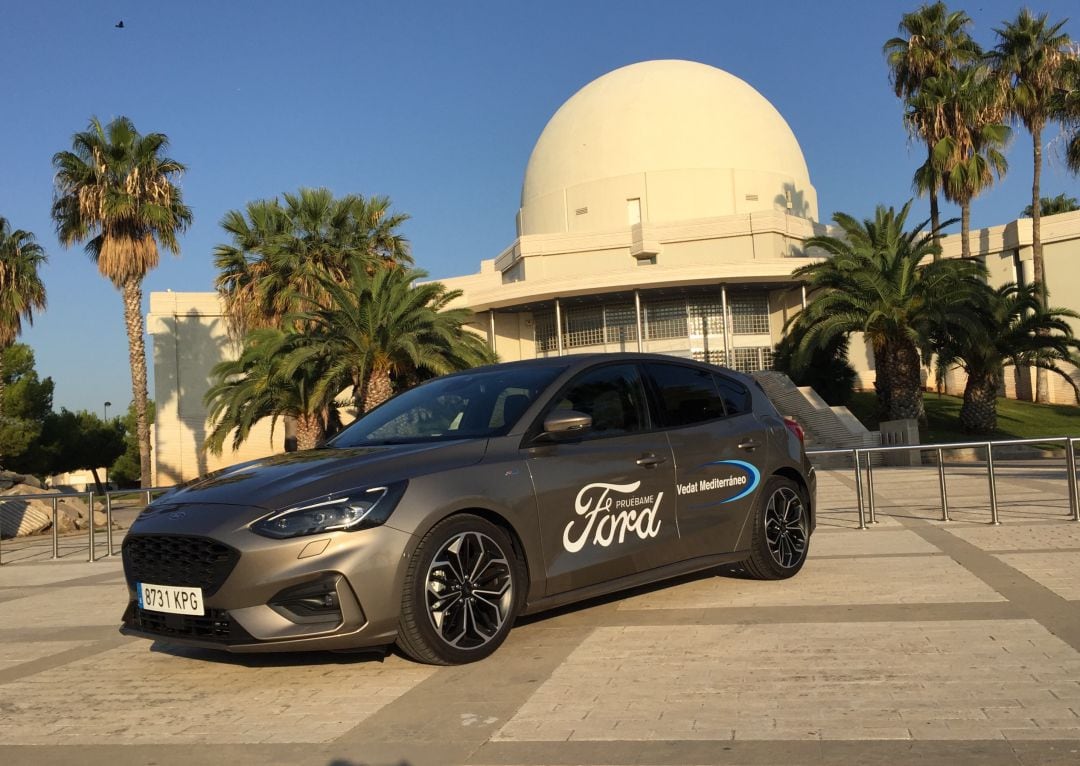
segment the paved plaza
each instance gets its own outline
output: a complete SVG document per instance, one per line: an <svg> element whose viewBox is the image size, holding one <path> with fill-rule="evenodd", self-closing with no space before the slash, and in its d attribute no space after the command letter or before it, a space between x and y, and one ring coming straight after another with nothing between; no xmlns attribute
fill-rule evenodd
<svg viewBox="0 0 1080 766"><path fill-rule="evenodd" d="M690 764L1080 764L1080 524L1070 521L1064 469L1048 462L998 467L998 492L1003 525L989 526L986 476L977 466L949 468L950 522L941 522L936 468L879 468L874 471L877 524L858 530L851 471L821 472L819 523L805 570L792 580L767 584L716 571L522 620L493 658L466 667L432 668L391 655L328 654L236 656L120 637L116 629L126 596L118 557L86 562L85 538L65 538L60 562L43 561L52 544L6 546L0 574L0 764L209 764L430 765Z"/></svg>

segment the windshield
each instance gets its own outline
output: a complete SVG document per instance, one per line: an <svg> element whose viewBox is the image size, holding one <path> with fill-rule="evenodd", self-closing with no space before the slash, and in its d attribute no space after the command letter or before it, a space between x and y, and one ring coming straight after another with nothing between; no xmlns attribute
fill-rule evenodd
<svg viewBox="0 0 1080 766"><path fill-rule="evenodd" d="M495 368L488 371L440 378L402 393L359 419L327 443L327 447L338 448L498 436L507 433L535 399L567 367L561 366Z"/></svg>

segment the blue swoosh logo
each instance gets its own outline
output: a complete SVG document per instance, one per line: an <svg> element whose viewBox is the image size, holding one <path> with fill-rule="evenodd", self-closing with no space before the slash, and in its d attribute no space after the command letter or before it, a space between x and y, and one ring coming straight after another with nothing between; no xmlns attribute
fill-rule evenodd
<svg viewBox="0 0 1080 766"><path fill-rule="evenodd" d="M750 481L747 487L740 493L730 498L718 502L717 504L729 503L744 498L753 492L760 483L760 472L755 466L747 462L739 460L720 460L705 464L700 467L704 467L712 465L732 465L740 468L746 471L750 477Z"/></svg>

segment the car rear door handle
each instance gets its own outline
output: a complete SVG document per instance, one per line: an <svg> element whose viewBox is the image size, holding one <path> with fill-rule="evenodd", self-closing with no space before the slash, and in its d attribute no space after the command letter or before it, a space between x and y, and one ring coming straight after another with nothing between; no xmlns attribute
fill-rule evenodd
<svg viewBox="0 0 1080 766"><path fill-rule="evenodd" d="M738 443L738 448L751 452L762 445L760 442L752 438L747 438Z"/></svg>
<svg viewBox="0 0 1080 766"><path fill-rule="evenodd" d="M656 455L652 453L648 453L637 459L636 464L643 467L649 468L654 467L666 461L666 458Z"/></svg>

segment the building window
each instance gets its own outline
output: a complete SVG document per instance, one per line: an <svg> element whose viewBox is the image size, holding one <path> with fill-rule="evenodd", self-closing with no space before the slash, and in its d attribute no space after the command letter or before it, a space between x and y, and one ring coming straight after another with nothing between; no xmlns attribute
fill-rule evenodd
<svg viewBox="0 0 1080 766"><path fill-rule="evenodd" d="M602 308L577 308L563 312L565 316L566 331L564 337L564 348L599 345L604 343L604 318Z"/></svg>
<svg viewBox="0 0 1080 766"><path fill-rule="evenodd" d="M769 310L767 296L735 296L729 299L729 306L732 316L732 331L734 335L745 334L769 334Z"/></svg>
<svg viewBox="0 0 1080 766"><path fill-rule="evenodd" d="M640 198L627 199L627 208L628 224L632 226L641 223L641 203Z"/></svg>
<svg viewBox="0 0 1080 766"><path fill-rule="evenodd" d="M719 366L726 366L725 355L724 350L696 350L692 352L692 358L696 361L703 362Z"/></svg>
<svg viewBox="0 0 1080 766"><path fill-rule="evenodd" d="M722 304L719 299L692 299L689 306L690 318L690 331L692 335L715 335L719 336L723 334L723 315Z"/></svg>
<svg viewBox="0 0 1080 766"><path fill-rule="evenodd" d="M756 347L752 348L737 348L733 350L733 358L734 364L732 368L741 372L753 372L772 369L773 365L774 351L769 347Z"/></svg>
<svg viewBox="0 0 1080 766"><path fill-rule="evenodd" d="M636 342L638 337L635 307L631 304L606 306L604 310L605 330L605 339L607 343L622 343L630 341Z"/></svg>
<svg viewBox="0 0 1080 766"><path fill-rule="evenodd" d="M534 315L536 347L538 351L554 351L558 349L557 341L557 337L555 333L555 318L554 313L538 313Z"/></svg>
<svg viewBox="0 0 1080 766"><path fill-rule="evenodd" d="M646 330L646 338L652 340L679 338L688 337L687 306L685 300L648 303L645 308Z"/></svg>

